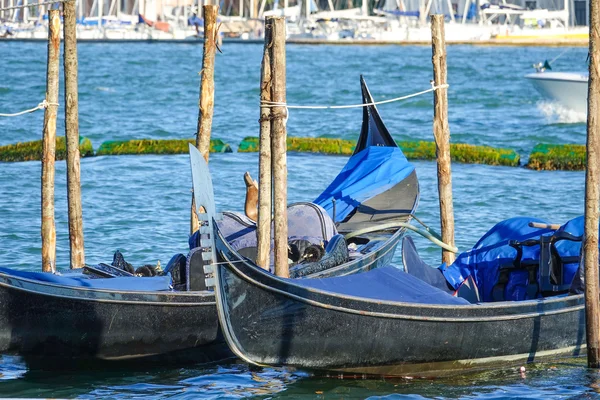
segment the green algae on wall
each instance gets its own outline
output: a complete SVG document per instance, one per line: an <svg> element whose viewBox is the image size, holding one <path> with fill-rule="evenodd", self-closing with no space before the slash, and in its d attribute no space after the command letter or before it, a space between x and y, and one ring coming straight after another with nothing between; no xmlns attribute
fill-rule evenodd
<svg viewBox="0 0 600 400"><path fill-rule="evenodd" d="M514 150L508 149L453 143L451 147L452 160L456 162L486 164L491 165L518 166L521 158ZM328 138L309 138L287 137L288 151L343 155L350 155L355 149L356 141ZM408 159L435 160L435 143L426 141L403 141L397 142ZM258 137L245 137L239 146L238 152L258 152Z"/></svg>
<svg viewBox="0 0 600 400"><path fill-rule="evenodd" d="M526 167L535 170L585 170L586 162L586 149L584 145L577 145L573 144L565 145L537 144L534 148L531 153Z"/></svg>
<svg viewBox="0 0 600 400"><path fill-rule="evenodd" d="M42 154L42 140L36 140L38 141L25 142L21 142L4 146L0 146L0 161L7 162L32 161L41 160ZM93 148L90 139L81 136L79 141L80 157L86 157L93 156L94 154ZM66 159L66 148L65 139L62 135L56 138L56 160L62 160Z"/></svg>
<svg viewBox="0 0 600 400"><path fill-rule="evenodd" d="M126 141L107 141L101 144L95 155L127 155L150 154L187 154L189 150L188 143L195 144L195 139L163 139L159 140L153 139L137 139ZM212 139L210 143L210 153L228 153L232 152L230 145L225 143L219 139Z"/></svg>

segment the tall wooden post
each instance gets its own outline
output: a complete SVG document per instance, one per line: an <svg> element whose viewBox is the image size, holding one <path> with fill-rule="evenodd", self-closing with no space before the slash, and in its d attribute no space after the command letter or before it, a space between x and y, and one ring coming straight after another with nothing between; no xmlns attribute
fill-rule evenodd
<svg viewBox="0 0 600 400"><path fill-rule="evenodd" d="M450 133L448 121L448 109L447 88L442 88L434 91L434 113L433 130L436 147L436 151L438 178L438 185L442 241L454 247L454 224L452 191L450 145ZM438 86L446 84L447 80L446 52L443 15L431 15L432 49L432 60L434 75L434 84ZM454 253L442 249L442 261L449 265L453 263L455 259Z"/></svg>
<svg viewBox="0 0 600 400"><path fill-rule="evenodd" d="M214 66L216 46L218 5L203 5L204 23L204 31L203 52L200 89L199 110L196 138L196 146L208 164L210 149L210 142L212 122L214 106ZM190 228L190 234L193 234L199 227L197 216L195 212L195 206L194 197L192 194L192 204Z"/></svg>
<svg viewBox="0 0 600 400"><path fill-rule="evenodd" d="M199 111L196 142L196 146L207 162L209 157L211 130L214 105L214 66L216 45L215 41L218 6L210 5L203 6L204 16L204 41L201 77L199 107Z"/></svg>
<svg viewBox="0 0 600 400"><path fill-rule="evenodd" d="M75 1L65 1L64 5L64 65L65 87L65 125L67 160L67 178L69 231L70 245L70 268L82 268L85 263L81 191L78 110L78 68L76 26L76 8Z"/></svg>
<svg viewBox="0 0 600 400"><path fill-rule="evenodd" d="M271 230L272 212L272 171L271 148L271 108L267 106L260 109L259 163L259 203L257 227L257 265L265 269L269 269L270 257ZM261 69L260 99L262 103L271 101L271 59L270 55L272 39L272 24L265 22L265 40L262 64Z"/></svg>
<svg viewBox="0 0 600 400"><path fill-rule="evenodd" d="M273 197L274 223L274 258L276 275L282 277L289 277L288 254L287 193L287 162L286 153L287 149L286 140L286 130L287 110L284 106L272 107L271 124ZM286 88L285 17L275 17L267 20L267 24L272 24L271 67L272 101L278 103L286 103Z"/></svg>
<svg viewBox="0 0 600 400"><path fill-rule="evenodd" d="M42 151L41 211L42 260L42 271L47 272L54 272L56 268L56 240L54 198L55 167L56 123L58 106L59 80L60 29L60 10L49 10L48 49L46 87L46 100L49 104L45 110L44 117Z"/></svg>
<svg viewBox="0 0 600 400"><path fill-rule="evenodd" d="M590 0L589 49L590 60L589 67L587 136L586 150L587 154L587 161L585 195L585 231L583 244L585 277L586 325L586 333L588 364L589 368L600 368L600 307L598 261L599 227L599 215L598 211L600 195L599 185L600 167L600 123L599 119L600 87L600 7L599 0Z"/></svg>

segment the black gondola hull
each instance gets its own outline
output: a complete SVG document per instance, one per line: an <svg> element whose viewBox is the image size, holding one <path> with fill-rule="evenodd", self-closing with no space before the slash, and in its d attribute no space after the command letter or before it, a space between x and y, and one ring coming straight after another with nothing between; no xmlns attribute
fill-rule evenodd
<svg viewBox="0 0 600 400"><path fill-rule="evenodd" d="M233 352L248 362L260 365L283 365L311 369L356 374L395 376L415 375L436 376L468 369L494 368L503 365L524 363L552 357L580 355L585 348L585 328L584 301L582 295L533 301L486 304L467 306L438 306L369 300L333 294L296 285L291 281L282 280L242 264L221 264L218 268L218 307L226 339Z"/></svg>
<svg viewBox="0 0 600 400"><path fill-rule="evenodd" d="M213 293L208 291L192 293L158 292L121 292L59 286L0 274L0 352L14 351L20 354L54 358L88 358L108 360L122 360L174 354L182 350L212 345L219 340L219 332ZM221 358L224 353L218 349L216 357ZM207 353L207 360L213 359Z"/></svg>

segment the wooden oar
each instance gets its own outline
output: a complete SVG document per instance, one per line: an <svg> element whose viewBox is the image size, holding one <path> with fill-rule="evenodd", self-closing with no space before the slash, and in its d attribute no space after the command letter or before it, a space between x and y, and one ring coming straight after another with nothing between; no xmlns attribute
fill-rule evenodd
<svg viewBox="0 0 600 400"><path fill-rule="evenodd" d="M557 224L550 224L535 222L531 222L527 225L529 225L529 227L535 228L546 229L557 230L559 229L561 225Z"/></svg>

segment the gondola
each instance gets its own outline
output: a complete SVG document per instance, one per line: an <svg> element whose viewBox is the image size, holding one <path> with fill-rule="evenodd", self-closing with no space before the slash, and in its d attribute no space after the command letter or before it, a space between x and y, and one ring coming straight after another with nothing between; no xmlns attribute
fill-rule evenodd
<svg viewBox="0 0 600 400"><path fill-rule="evenodd" d="M203 268L211 256L203 234L194 235L188 256L175 255L160 277L131 277L106 264L86 267L88 274L80 272L56 274L0 269L0 351L22 354L36 359L99 360L117 361L159 359L207 361L232 356L220 334L213 290L207 290ZM354 239L349 250L339 232L354 231L359 227L371 228L389 220L408 221L418 202L418 184L413 166L409 164L383 124L374 105L364 107L361 133L353 156L347 166L314 203L290 205L290 232L297 232L292 239L299 247L324 246L324 254L318 261L306 259L291 267L291 276L308 278L352 274L388 263L402 234L401 230L395 229L364 234ZM220 228L219 245L227 247L236 258L249 263L256 236L254 223L241 214L224 212L215 226ZM197 206L204 206L211 218L201 230L210 226L215 215L213 192L208 169L195 149L190 149ZM361 77L363 103L372 103L371 95Z"/></svg>
<svg viewBox="0 0 600 400"><path fill-rule="evenodd" d="M225 263L229 255L225 251L215 268L215 276L217 307L225 338L233 352L248 363L259 365L290 366L323 372L334 371L336 376L357 377L367 375L428 377L515 365L536 361L585 354L586 341L582 271L578 261L584 222L582 216L558 228L535 219L515 218L501 222L484 235L473 249L460 255L451 267L431 268L420 259L410 237L403 238L403 255L404 271L393 267L384 267L360 275L313 280L281 279L246 263ZM482 299L471 301L453 294L470 277L478 287Z"/></svg>

